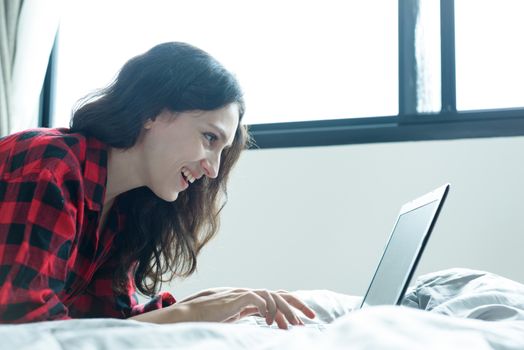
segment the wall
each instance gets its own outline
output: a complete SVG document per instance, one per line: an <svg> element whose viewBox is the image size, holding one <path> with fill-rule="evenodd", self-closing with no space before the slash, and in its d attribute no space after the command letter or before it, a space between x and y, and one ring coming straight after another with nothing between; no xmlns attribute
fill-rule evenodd
<svg viewBox="0 0 524 350"><path fill-rule="evenodd" d="M452 183L449 196L415 275L452 267L466 267L491 271L524 283L521 254L524 241L524 167L521 161L524 148L524 137L502 138L375 144L249 151L244 153L233 173L229 188L229 202L223 212L222 228L218 236L204 248L199 260L198 272L187 280L176 280L162 289L171 290L178 299L202 289L217 286L239 286L276 289L328 289L344 293L362 295L368 285L393 225L401 204L427 192L446 182Z"/></svg>

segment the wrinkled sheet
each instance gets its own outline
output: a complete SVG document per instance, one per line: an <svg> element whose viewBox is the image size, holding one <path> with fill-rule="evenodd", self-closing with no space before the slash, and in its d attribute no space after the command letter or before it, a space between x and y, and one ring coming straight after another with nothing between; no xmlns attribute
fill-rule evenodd
<svg viewBox="0 0 524 350"><path fill-rule="evenodd" d="M204 323L183 323L168 325L158 325L117 319L92 319L42 322L22 325L0 325L0 349L165 349L347 349L488 349L524 349L524 285L487 272L462 269L451 269L421 276L408 291L402 307L390 306L373 307L354 311L361 301L360 297L350 296L322 290L295 292L301 298L317 312L317 318L312 321L302 318L307 323L331 323L328 329L322 332L297 326L288 331L258 327L256 317L249 317L232 324Z"/></svg>

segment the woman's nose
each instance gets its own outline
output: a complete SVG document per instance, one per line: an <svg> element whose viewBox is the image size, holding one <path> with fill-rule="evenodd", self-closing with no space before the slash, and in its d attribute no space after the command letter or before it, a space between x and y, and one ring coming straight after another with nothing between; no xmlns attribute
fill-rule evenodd
<svg viewBox="0 0 524 350"><path fill-rule="evenodd" d="M220 163L220 157L214 157L214 159L206 158L201 161L201 165L204 170L204 173L207 177L215 179L218 175Z"/></svg>

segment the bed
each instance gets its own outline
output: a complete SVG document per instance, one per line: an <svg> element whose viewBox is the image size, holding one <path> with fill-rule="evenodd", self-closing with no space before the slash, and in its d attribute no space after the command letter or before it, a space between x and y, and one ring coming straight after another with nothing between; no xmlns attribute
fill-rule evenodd
<svg viewBox="0 0 524 350"><path fill-rule="evenodd" d="M423 275L410 287L403 301L403 306L384 306L355 310L362 298L323 290L295 291L299 296L318 313L315 320L302 319L306 323L331 323L323 333L310 328L296 327L288 331L260 327L256 317L245 318L233 324L205 323L183 323L168 325L158 325L125 320L109 319L80 319L68 321L55 321L18 325L0 325L0 349L44 349L48 350L79 349L248 349L409 349L524 349L524 285L488 272L456 268Z"/></svg>

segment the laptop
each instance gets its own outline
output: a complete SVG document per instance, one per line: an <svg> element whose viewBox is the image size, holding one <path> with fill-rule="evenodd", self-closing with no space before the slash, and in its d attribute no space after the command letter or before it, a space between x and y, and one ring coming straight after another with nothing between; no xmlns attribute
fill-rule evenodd
<svg viewBox="0 0 524 350"><path fill-rule="evenodd" d="M448 193L450 185L446 184L424 195L405 204L401 208L383 254L360 307L361 308L378 305L400 305L418 264Z"/></svg>
<svg viewBox="0 0 524 350"><path fill-rule="evenodd" d="M381 305L400 305L418 264L448 193L450 185L446 184L405 204L401 208L388 241L376 270L361 304L359 308ZM322 331L326 325L320 324L307 324L308 328L317 328ZM266 324L256 321L260 326Z"/></svg>

